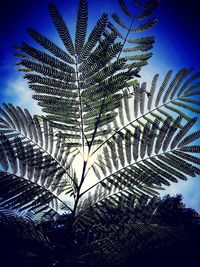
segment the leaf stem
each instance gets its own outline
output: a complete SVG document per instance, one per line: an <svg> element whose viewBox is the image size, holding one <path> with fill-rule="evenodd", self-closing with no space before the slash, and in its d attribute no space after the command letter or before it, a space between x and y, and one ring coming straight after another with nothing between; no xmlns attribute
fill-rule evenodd
<svg viewBox="0 0 200 267"><path fill-rule="evenodd" d="M130 125L135 122L139 120L145 116L151 113L156 110L159 110L161 107L166 106L166 105L171 103L176 100L179 100L179 96L178 98L171 100L166 103L163 104L158 107L156 107L147 112L143 114L137 118L135 118L130 122L129 122L125 125L120 128L120 129L115 132L101 144L92 152L91 156L97 152L101 147L117 134L122 131L122 130Z"/></svg>
<svg viewBox="0 0 200 267"><path fill-rule="evenodd" d="M38 187L38 188L42 188L42 190L48 191L52 196L53 194L54 199L55 198L62 203L65 207L71 211L73 210L64 202L57 196L51 191L47 189L48 188L41 186L43 185L39 185L39 184L34 182L34 181L27 179L22 176L19 176L15 174L14 176L19 177L21 180L21 178L26 181ZM8 173L7 171L6 173Z"/></svg>
<svg viewBox="0 0 200 267"><path fill-rule="evenodd" d="M164 152L159 154L159 155L157 154L153 156L146 157L145 159L142 159L131 164L129 164L125 166L120 169L117 170L111 174L105 177L100 181L99 181L92 186L87 189L83 192L82 191L81 196L83 195L90 190L99 184L103 181L107 179L109 177L116 174L116 173L120 173L119 172L124 170L124 169L136 164L137 164L146 160L152 158L162 155L164 155L168 153L172 153L170 152L179 150L179 148L175 148L177 149L174 149L167 151Z"/></svg>
<svg viewBox="0 0 200 267"><path fill-rule="evenodd" d="M82 102L81 91L79 78L78 65L78 59L76 54L75 56L75 65L76 79L78 90L79 101L80 109L80 120L81 118L80 126L82 138L83 154L83 158L85 158L85 143L84 136L85 138L83 127L84 127L83 120L83 107Z"/></svg>
<svg viewBox="0 0 200 267"><path fill-rule="evenodd" d="M26 135L21 132L20 132L16 129L13 130L18 133L20 134L18 135L20 135L27 139L32 143L34 144L41 149L45 153L52 158L53 158L54 162L55 160L56 162L66 173L72 182L75 186L76 188L77 186L77 185L74 180L73 178L66 170L57 159L53 157L50 153L37 143ZM73 192L74 190L72 186Z"/></svg>

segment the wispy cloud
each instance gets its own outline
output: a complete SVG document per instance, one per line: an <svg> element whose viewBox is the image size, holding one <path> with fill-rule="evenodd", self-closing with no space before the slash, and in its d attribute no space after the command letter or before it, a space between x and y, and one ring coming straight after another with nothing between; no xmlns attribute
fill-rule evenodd
<svg viewBox="0 0 200 267"><path fill-rule="evenodd" d="M14 78L9 80L5 89L4 94L4 101L7 102L12 102L13 105L28 109L31 114L40 114L42 113L41 109L37 104L32 98L32 93L27 84L25 80L21 77Z"/></svg>

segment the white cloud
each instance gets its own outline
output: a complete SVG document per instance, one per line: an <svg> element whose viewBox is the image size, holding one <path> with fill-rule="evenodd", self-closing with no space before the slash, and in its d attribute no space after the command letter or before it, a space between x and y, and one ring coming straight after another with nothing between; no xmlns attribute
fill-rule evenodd
<svg viewBox="0 0 200 267"><path fill-rule="evenodd" d="M168 194L173 195L181 193L181 194L185 195L190 190L187 190L191 188L195 185L194 184L195 181L191 179L187 180L189 181L180 181L177 183L173 183L168 187L166 187L165 194Z"/></svg>
<svg viewBox="0 0 200 267"><path fill-rule="evenodd" d="M166 190L161 193L161 196L163 196L167 194L169 194L172 196L176 195L177 194L181 194L183 197L183 202L187 205L185 206L193 208L197 211L200 212L200 182L198 178L199 177L195 178L189 178L188 181L179 181L177 184L173 183L168 187L166 187Z"/></svg>
<svg viewBox="0 0 200 267"><path fill-rule="evenodd" d="M8 82L5 90L4 93L5 98L4 98L6 102L13 102L11 103L15 106L21 106L19 107L24 108L28 109L31 114L40 114L42 113L41 108L37 105L36 101L32 99L32 94L33 92L29 89L27 84L25 80L21 77L17 77L19 78L14 78L9 80Z"/></svg>

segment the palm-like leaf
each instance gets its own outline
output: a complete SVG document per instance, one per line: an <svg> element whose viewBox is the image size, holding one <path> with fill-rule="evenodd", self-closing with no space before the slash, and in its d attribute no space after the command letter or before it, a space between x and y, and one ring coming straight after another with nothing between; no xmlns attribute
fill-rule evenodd
<svg viewBox="0 0 200 267"><path fill-rule="evenodd" d="M12 203L16 201L16 205L19 206L19 199L21 199L21 208L34 208L34 196L38 198L36 202L38 207L39 205L48 207L54 199L57 201L59 195L69 187L70 187L72 192L76 193L76 182L69 168L67 160L70 153L67 149L67 139L62 137L61 133L56 133L46 119L30 115L27 110L23 111L19 107L15 108L10 104L8 105L4 105L5 110L1 109L2 118L0 127L3 134L1 137L1 159L0 161L4 171L1 171L2 178L1 182L5 184L7 180L11 182L8 185L10 189L5 191L2 196L4 200L8 202L8 205L16 206ZM25 194L26 190L28 190L30 194ZM40 201L40 196L43 196ZM71 157L73 158L73 153Z"/></svg>
<svg viewBox="0 0 200 267"><path fill-rule="evenodd" d="M10 142L5 136L1 136L1 164L5 171L1 171L1 197L5 207L19 208L21 210L37 210L37 212L44 209L48 210L51 206L60 201L63 202L58 197L70 184L66 177L66 171L54 161L53 161L51 157L43 154L39 149L35 149L33 145L29 144L25 146L24 145L19 137L16 138Z"/></svg>
<svg viewBox="0 0 200 267"><path fill-rule="evenodd" d="M109 142L107 151L104 146L103 154L104 162L101 158L101 164L110 169L108 161L109 155L113 162L113 167L115 166L115 170L105 177L105 172L99 181L84 192L84 193L96 187L101 193L104 189L104 195L100 194L92 205L101 205L97 203L112 203L116 205L120 203L120 197L129 194L131 194L138 197L144 194L152 196L156 194L156 189L162 189L161 185L170 185L171 182L177 182L179 179L186 180L188 176L195 176L199 174L200 170L198 167L192 165L190 162L197 164L199 164L199 159L183 153L184 150L188 142L193 141L193 138L189 136L185 137L190 128L195 123L196 118L192 119L188 122L180 130L179 125L182 117L178 117L174 122L168 120L170 119L165 120L161 126L158 123L157 118L151 126L148 121L142 130L139 130L138 126L135 126L134 134L131 135L130 129L124 136L120 131L117 135L119 138L111 142L116 142L118 149L116 157L118 157L121 166L115 164L115 159L111 154ZM188 146L187 148L189 153L192 152L193 145L190 151ZM99 164L97 159L96 165L98 168ZM197 152L197 148L194 148L194 152ZM184 143L184 140L191 140L189 141ZM140 137L142 141L138 141ZM129 146L126 145L128 141Z"/></svg>
<svg viewBox="0 0 200 267"><path fill-rule="evenodd" d="M152 56L152 53L143 53L153 48L153 43L155 42L154 37L150 36L137 38L137 37L132 38L129 36L139 32L143 32L152 28L158 21L154 18L150 18L153 13L158 5L158 1L150 1L144 5L138 3L134 3L134 6L129 9L124 1L119 0L119 5L123 15L127 15L130 21L128 22L123 20L119 14L115 13L112 16L114 23L109 22L108 26L110 30L116 33L121 40L125 43L127 42L129 44L121 50L127 54L126 59L133 61L132 63L128 62L125 67L139 67L143 66L147 64L147 60ZM129 53L133 52L138 52L141 54L133 55L129 56ZM135 13L133 16L131 10L135 8ZM114 24L118 25L120 29L118 30ZM146 21L147 17L149 19ZM135 46L131 45L135 44Z"/></svg>

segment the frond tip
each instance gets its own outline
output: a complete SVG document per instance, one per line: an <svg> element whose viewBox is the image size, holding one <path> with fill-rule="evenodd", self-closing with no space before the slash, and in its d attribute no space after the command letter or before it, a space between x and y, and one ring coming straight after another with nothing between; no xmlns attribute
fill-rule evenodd
<svg viewBox="0 0 200 267"><path fill-rule="evenodd" d="M85 40L87 30L88 12L88 1L86 0L80 0L79 5L77 19L76 29L75 44L75 52L78 56L80 54L83 48Z"/></svg>

